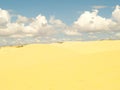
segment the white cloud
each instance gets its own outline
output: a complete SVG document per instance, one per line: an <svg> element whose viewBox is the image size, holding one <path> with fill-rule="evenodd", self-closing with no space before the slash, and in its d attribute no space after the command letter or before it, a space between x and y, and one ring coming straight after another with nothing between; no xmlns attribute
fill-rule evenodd
<svg viewBox="0 0 120 90"><path fill-rule="evenodd" d="M61 21L62 20L56 19L54 18L56 17L51 17L49 21L50 23L51 24L55 26L56 27L66 27L66 24Z"/></svg>
<svg viewBox="0 0 120 90"><path fill-rule="evenodd" d="M5 28L0 28L0 35L6 35L4 36L9 35L7 36L12 35L18 32L18 30L22 29L20 28L22 27L18 25L20 24L14 23L8 23Z"/></svg>
<svg viewBox="0 0 120 90"><path fill-rule="evenodd" d="M54 33L55 33L54 27L48 23L48 22L45 16L39 15L35 18L29 18L19 15L18 16L16 21L15 22L11 22L10 19L11 19L9 14L10 13L5 10L2 10L1 8L0 13L0 36L10 37L14 38L18 37L19 38L25 37L42 36L48 35L48 36L53 34Z"/></svg>
<svg viewBox="0 0 120 90"><path fill-rule="evenodd" d="M78 30L76 28L72 27L66 27L64 31L64 32L66 35L75 36L81 36L82 34L78 32Z"/></svg>
<svg viewBox="0 0 120 90"><path fill-rule="evenodd" d="M86 11L81 15L80 16L77 21L74 22L74 26L80 30L81 31L110 31L108 30L112 31L116 30L120 30L120 7L118 4L115 9L112 13L112 18L106 18L98 15L98 12L100 11L96 10L91 11L93 12L87 11Z"/></svg>
<svg viewBox="0 0 120 90"><path fill-rule="evenodd" d="M66 30L65 33L67 35L74 36L81 35L79 32L71 30L70 32L70 30Z"/></svg>
<svg viewBox="0 0 120 90"><path fill-rule="evenodd" d="M95 5L91 7L94 9L100 9L107 8L107 6L103 5Z"/></svg>
<svg viewBox="0 0 120 90"><path fill-rule="evenodd" d="M27 24L33 21L34 20L30 18L30 19L24 16L18 15L17 18L16 22L19 23Z"/></svg>
<svg viewBox="0 0 120 90"><path fill-rule="evenodd" d="M9 12L0 8L0 27L2 28L6 27L6 24L10 22L10 16Z"/></svg>
<svg viewBox="0 0 120 90"><path fill-rule="evenodd" d="M99 11L95 9L105 8L105 6L94 6L95 10L91 11L86 11L80 15L80 16L74 23L73 21L73 25L69 26L65 24L62 20L58 19L54 18L56 17L51 17L50 20L47 20L45 16L41 15L35 16L37 17L30 18L20 15L18 15L16 20L13 23L12 19L12 15L6 10L0 9L0 37L9 37L16 38L33 37L48 37L52 38L54 35L61 34L65 34L71 36L81 36L81 32L90 32L95 33L93 32L107 31L111 31L120 30L120 6L118 5L117 5L112 13L111 18L106 18L99 15Z"/></svg>
<svg viewBox="0 0 120 90"><path fill-rule="evenodd" d="M42 29L48 26L48 24L45 16L39 15L28 25L23 27L25 28L21 30L23 31L22 32L31 34L30 33L36 34L39 33L40 30L44 30Z"/></svg>
<svg viewBox="0 0 120 90"><path fill-rule="evenodd" d="M115 20L119 23L120 23L120 6L118 5L114 8L116 9L112 12L112 16L114 19Z"/></svg>

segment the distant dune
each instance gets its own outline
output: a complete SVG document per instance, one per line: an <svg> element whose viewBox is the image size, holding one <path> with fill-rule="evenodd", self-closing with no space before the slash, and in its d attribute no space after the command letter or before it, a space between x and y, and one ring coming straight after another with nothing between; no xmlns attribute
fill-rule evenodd
<svg viewBox="0 0 120 90"><path fill-rule="evenodd" d="M14 47L4 47L0 48L0 90L120 90L120 42L119 40L117 41L104 41L82 42L71 42L48 44L37 44L29 45Z"/></svg>

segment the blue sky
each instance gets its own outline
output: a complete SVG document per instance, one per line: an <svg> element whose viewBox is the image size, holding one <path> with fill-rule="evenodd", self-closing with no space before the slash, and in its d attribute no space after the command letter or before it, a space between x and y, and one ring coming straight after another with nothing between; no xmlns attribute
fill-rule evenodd
<svg viewBox="0 0 120 90"><path fill-rule="evenodd" d="M11 10L15 13L23 15L29 17L34 17L38 15L39 14L45 15L48 19L51 16L55 16L55 17L60 19L64 21L65 23L70 24L74 21L79 17L81 13L87 10L91 10L92 8L92 6L97 5L104 5L108 7L109 8L102 9L100 13L99 14L105 17L109 17L111 16L111 12L113 8L112 7L118 4L119 4L120 1L118 0L6 0L8 1L4 0L0 0L0 7L7 10Z"/></svg>

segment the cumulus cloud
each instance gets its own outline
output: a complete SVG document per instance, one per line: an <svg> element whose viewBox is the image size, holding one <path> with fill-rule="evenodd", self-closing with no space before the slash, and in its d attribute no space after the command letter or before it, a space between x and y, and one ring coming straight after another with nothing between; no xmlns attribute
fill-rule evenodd
<svg viewBox="0 0 120 90"><path fill-rule="evenodd" d="M89 32L95 33L93 32L108 31L120 31L120 7L118 4L113 11L112 14L110 18L106 18L102 16L99 15L99 10L97 9L106 8L106 6L93 6L94 10L90 11L86 11L80 15L80 16L76 21L75 20L71 26L70 26L66 24L61 20L54 17L51 17L48 21L45 16L41 15L41 14L35 17L31 18L26 17L21 15L17 15L16 18L17 18L13 23L12 19L12 15L6 10L0 9L0 37L20 38L31 37L43 37L54 38L56 41L56 38L52 36L56 36L59 34L63 34L69 36L83 36L82 32L86 32L91 33ZM37 41L39 41L38 38ZM119 36L118 34L117 36ZM95 39L95 36L94 37Z"/></svg>
<svg viewBox="0 0 120 90"><path fill-rule="evenodd" d="M106 30L110 30L112 25L113 27L115 24L115 22L110 19L105 18L98 15L98 12L100 11L96 10L91 11L93 12L87 11L86 11L79 17L77 21L74 22L74 25L79 29L83 31L95 31Z"/></svg>
<svg viewBox="0 0 120 90"><path fill-rule="evenodd" d="M66 24L64 23L62 23L64 22L58 19L55 19L55 17L51 17L49 21L50 23L51 24L55 26L56 27L66 27Z"/></svg>
<svg viewBox="0 0 120 90"><path fill-rule="evenodd" d="M0 13L0 36L11 37L15 38L18 37L20 38L25 37L34 37L38 36L53 35L51 34L55 33L54 27L48 23L48 22L45 16L39 15L35 18L29 18L19 15L17 16L17 20L14 22L9 21L11 20L11 19L9 14L10 13L5 10L2 10L1 8Z"/></svg>
<svg viewBox="0 0 120 90"><path fill-rule="evenodd" d="M28 33L31 34L31 33L35 34L39 33L40 30L42 30L48 26L48 24L45 16L39 15L28 25L23 27L25 28L22 30L24 33Z"/></svg>
<svg viewBox="0 0 120 90"><path fill-rule="evenodd" d="M0 28L2 28L6 27L7 23L11 22L10 21L10 16L9 12L0 8Z"/></svg>
<svg viewBox="0 0 120 90"><path fill-rule="evenodd" d="M114 8L116 9L112 12L112 16L114 19L115 20L119 23L120 23L120 6L118 5Z"/></svg>
<svg viewBox="0 0 120 90"><path fill-rule="evenodd" d="M0 35L3 36L5 35L6 36L12 35L17 33L20 28L21 30L21 26L18 25L20 24L14 23L7 23L6 27L4 28L0 28Z"/></svg>
<svg viewBox="0 0 120 90"><path fill-rule="evenodd" d="M28 18L24 16L18 15L17 18L16 23L22 24L20 23L27 24L33 21L33 18Z"/></svg>

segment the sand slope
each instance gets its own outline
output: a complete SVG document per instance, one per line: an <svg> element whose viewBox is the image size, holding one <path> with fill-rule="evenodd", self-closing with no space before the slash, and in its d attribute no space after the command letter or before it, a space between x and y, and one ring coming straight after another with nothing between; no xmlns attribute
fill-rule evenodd
<svg viewBox="0 0 120 90"><path fill-rule="evenodd" d="M93 42L68 42L61 44L56 43L54 44L44 44L28 45L20 48L12 47L6 47L0 48L0 90L120 90L120 41L97 41Z"/></svg>

